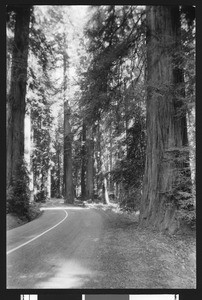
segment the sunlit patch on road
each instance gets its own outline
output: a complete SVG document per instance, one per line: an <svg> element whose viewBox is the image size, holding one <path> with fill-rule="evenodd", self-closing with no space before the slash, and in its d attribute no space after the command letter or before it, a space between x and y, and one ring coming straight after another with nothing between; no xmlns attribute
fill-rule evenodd
<svg viewBox="0 0 202 300"><path fill-rule="evenodd" d="M58 270L52 270L53 273L47 274L46 275L45 277L49 277L44 281L40 279L40 283L36 284L35 288L48 288L52 289L57 288L78 288L82 287L85 283L87 281L95 276L96 272L90 270L84 267L78 262L73 260L67 261L64 260L59 263L58 264ZM38 275L35 276L38 277Z"/></svg>

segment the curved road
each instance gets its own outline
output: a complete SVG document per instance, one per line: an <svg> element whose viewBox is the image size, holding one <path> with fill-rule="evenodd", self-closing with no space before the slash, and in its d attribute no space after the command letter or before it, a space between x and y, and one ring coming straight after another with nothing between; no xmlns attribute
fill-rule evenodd
<svg viewBox="0 0 202 300"><path fill-rule="evenodd" d="M192 266L186 270L181 267L181 262L184 267L184 260L180 259L176 247L172 246L170 239L161 238L151 231L137 230L138 223L107 208L100 209L71 207L57 209L46 209L40 217L31 222L7 232L7 289L95 289L150 288L195 288L195 270ZM187 266L191 263L187 259Z"/></svg>
<svg viewBox="0 0 202 300"><path fill-rule="evenodd" d="M103 225L108 216L97 210L82 208L68 208L66 209L61 209L45 210L41 217L20 227L18 227L7 232L7 288L74 288L82 288L88 286L94 287L95 280L98 283L101 274L95 268L98 256L97 247L104 234Z"/></svg>

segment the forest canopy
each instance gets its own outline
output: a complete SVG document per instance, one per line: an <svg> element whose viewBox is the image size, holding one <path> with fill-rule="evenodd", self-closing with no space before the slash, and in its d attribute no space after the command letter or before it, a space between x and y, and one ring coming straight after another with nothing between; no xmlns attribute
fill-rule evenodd
<svg viewBox="0 0 202 300"><path fill-rule="evenodd" d="M29 219L33 219L38 206L52 198L63 199L64 203L69 204L92 202L108 205L112 203L117 204L120 209L130 211L140 211L139 226L149 226L172 233L185 223L194 228L196 216L195 185L195 60L196 26L194 6L152 6L118 5L85 6L53 5L41 6L20 5L7 5L7 99L6 103L7 115L7 212L14 212Z"/></svg>

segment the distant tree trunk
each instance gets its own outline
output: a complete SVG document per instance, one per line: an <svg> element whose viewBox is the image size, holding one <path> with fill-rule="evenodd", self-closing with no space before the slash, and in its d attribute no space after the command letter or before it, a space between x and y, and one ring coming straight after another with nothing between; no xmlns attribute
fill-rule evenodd
<svg viewBox="0 0 202 300"><path fill-rule="evenodd" d="M114 192L114 187L112 179L112 175L111 174L113 167L113 143L112 128L112 123L110 123L109 134L110 134L109 139L110 139L109 144L110 142L109 149L109 173L110 171L109 178L109 189L111 193Z"/></svg>
<svg viewBox="0 0 202 300"><path fill-rule="evenodd" d="M61 170L60 155L60 146L58 143L57 153L56 151L57 159L57 177L56 192L56 197L59 198L61 197L61 179L60 181L61 177L60 170Z"/></svg>
<svg viewBox="0 0 202 300"><path fill-rule="evenodd" d="M64 194L65 202L66 203L70 203L71 205L74 201L74 189L72 171L72 137L70 121L70 114L71 116L70 107L68 101L66 100L68 96L67 94L68 88L68 81L67 83L68 78L67 74L68 70L68 59L66 38L65 34L63 35L64 39L63 63L64 81L64 188L65 196Z"/></svg>
<svg viewBox="0 0 202 300"><path fill-rule="evenodd" d="M11 74L11 60L12 60L10 52L9 52L7 48L7 77L6 79L7 83L6 88L7 86L7 94L8 96L10 92L10 88Z"/></svg>
<svg viewBox="0 0 202 300"><path fill-rule="evenodd" d="M7 187L11 184L12 177L15 176L16 171L16 167L19 161L21 161L24 156L24 129L25 107L25 98L26 92L27 72L28 49L29 37L29 27L31 11L31 6L22 7L16 8L16 19L15 23L14 44L12 57L11 78L11 84L8 98L7 109L7 177Z"/></svg>
<svg viewBox="0 0 202 300"><path fill-rule="evenodd" d="M186 113L178 114L178 109L182 107L182 103L177 98L177 93L182 97L183 92L181 86L183 82L183 75L181 69L176 65L179 60L176 55L180 49L179 45L181 40L180 33L180 18L178 6L149 6L146 13L147 23L147 82L148 86L147 95L147 143L145 172L143 186L143 193L141 206L140 225L153 226L160 230L168 230L171 234L178 228L179 224L176 215L177 211L176 200L173 194L174 190L178 184L180 167L176 160L176 153L173 149L186 147L188 143L187 136Z"/></svg>
<svg viewBox="0 0 202 300"><path fill-rule="evenodd" d="M86 149L87 147L87 161L86 180L86 193L87 199L89 199L93 200L94 198L94 145L92 133L92 129L88 129L87 134Z"/></svg>
<svg viewBox="0 0 202 300"><path fill-rule="evenodd" d="M74 191L73 187L72 168L72 136L69 118L70 118L70 106L69 108L68 103L67 100L64 104L64 176L65 196L65 203L71 203L71 205L74 201Z"/></svg>
<svg viewBox="0 0 202 300"><path fill-rule="evenodd" d="M81 144L82 144L81 149L81 197L83 201L86 200L86 126L84 122L83 123L83 127L82 131Z"/></svg>
<svg viewBox="0 0 202 300"><path fill-rule="evenodd" d="M51 197L51 168L49 167L47 175L47 198L50 199Z"/></svg>
<svg viewBox="0 0 202 300"><path fill-rule="evenodd" d="M31 110L29 107L29 111L25 114L25 142L24 157L27 164L27 168L29 173L29 189L31 194L30 195L30 200L31 202L34 200L33 193L33 174L32 165L32 161L31 156L32 158L33 144L33 139L32 135L33 135L31 115Z"/></svg>
<svg viewBox="0 0 202 300"><path fill-rule="evenodd" d="M104 201L102 201L106 204L110 204L109 196L108 193L107 184L107 180L105 177L103 180L103 196L104 200L103 198Z"/></svg>
<svg viewBox="0 0 202 300"><path fill-rule="evenodd" d="M97 146L96 152L97 170L97 175L96 173L97 179L97 192L99 197L103 196L102 195L102 189L103 179L102 164L101 155L102 157L101 144L101 136L100 127L100 123L98 123L97 130L97 135L96 148Z"/></svg>

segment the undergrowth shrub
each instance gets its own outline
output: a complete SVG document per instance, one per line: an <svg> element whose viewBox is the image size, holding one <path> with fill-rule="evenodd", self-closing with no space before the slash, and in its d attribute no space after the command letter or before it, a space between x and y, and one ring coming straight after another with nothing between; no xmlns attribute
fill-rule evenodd
<svg viewBox="0 0 202 300"><path fill-rule="evenodd" d="M29 208L29 202L30 194L28 186L29 184L29 178L25 162L23 161L19 161L17 165L15 177L14 175L11 182L11 186L9 188L7 196L8 210L8 212L16 213L19 216L27 216Z"/></svg>
<svg viewBox="0 0 202 300"><path fill-rule="evenodd" d="M169 149L170 155L169 159L174 163L175 169L175 179L173 183L172 189L167 193L169 201L174 202L177 208L178 219L181 223L189 226L190 228L194 229L196 225L196 206L195 187L191 179L191 173L189 157L189 148L185 147L178 147Z"/></svg>
<svg viewBox="0 0 202 300"><path fill-rule="evenodd" d="M178 192L178 206L179 204L178 213L179 219L184 222L188 225L193 229L197 228L196 227L196 215L195 196L193 190L192 193L184 192Z"/></svg>
<svg viewBox="0 0 202 300"><path fill-rule="evenodd" d="M139 116L137 115L134 123L132 127L128 129L128 133L125 142L127 146L127 155L123 159L118 161L115 166L113 171L111 173L112 179L115 183L119 185L119 191L120 189L119 198L119 204L122 209L130 211L139 210L140 206L141 198L141 194L143 178L145 162L146 141L145 130L145 120L144 116Z"/></svg>
<svg viewBox="0 0 202 300"><path fill-rule="evenodd" d="M36 217L40 212L39 207L35 204L34 203L30 204L29 178L27 169L26 164L23 160L18 163L15 176L13 176L11 184L8 188L7 191L7 203L6 210L7 208L7 213L12 213L16 214L19 218L25 218L29 221Z"/></svg>
<svg viewBox="0 0 202 300"><path fill-rule="evenodd" d="M191 180L191 172L189 158L189 151L190 150L185 147L183 147L180 152L181 152L180 155L175 155L175 164L176 164L178 168L177 175L177 179L173 188L173 192L174 198L178 208L178 217L180 221L187 224L190 228L195 228L196 224L196 209L195 194L195 190L193 184Z"/></svg>

